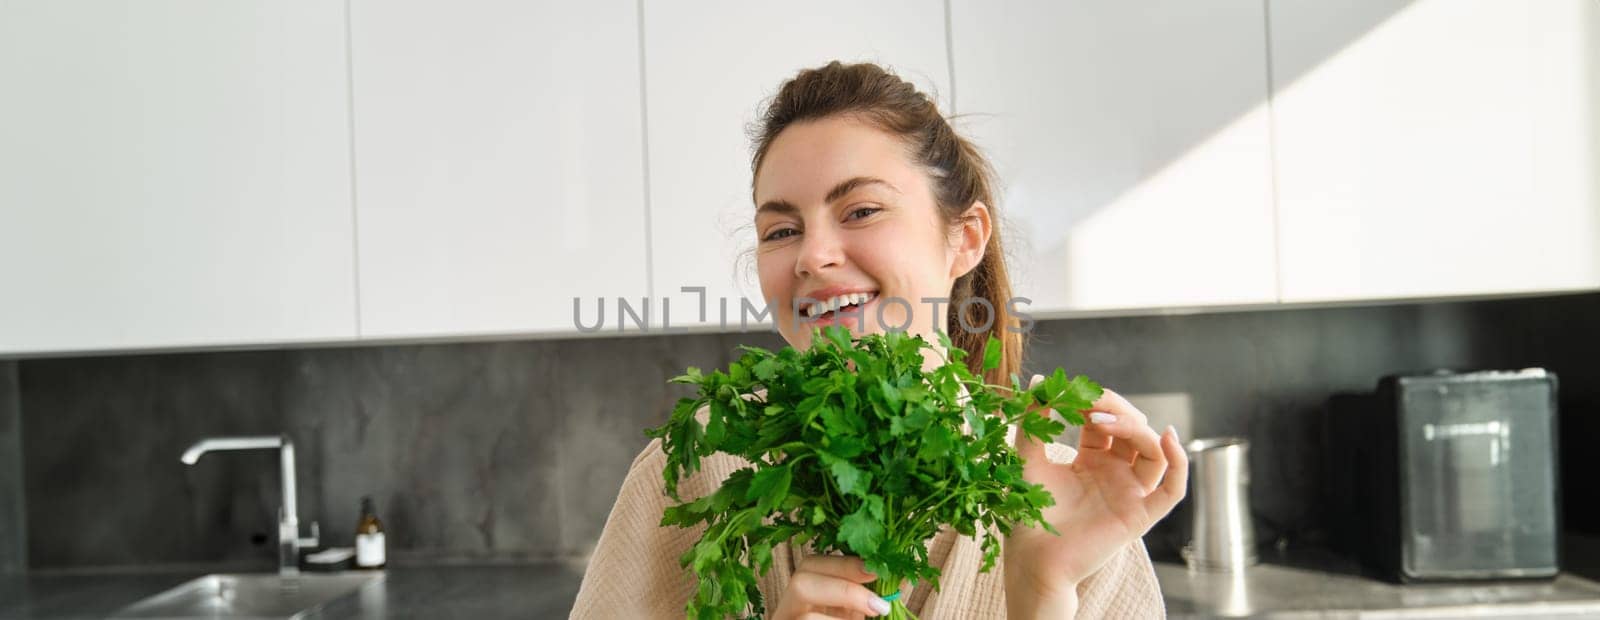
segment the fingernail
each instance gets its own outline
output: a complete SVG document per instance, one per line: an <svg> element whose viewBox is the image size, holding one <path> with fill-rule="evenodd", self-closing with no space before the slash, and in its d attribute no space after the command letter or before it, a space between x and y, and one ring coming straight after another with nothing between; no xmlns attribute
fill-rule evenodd
<svg viewBox="0 0 1600 620"><path fill-rule="evenodd" d="M1172 438L1175 440L1179 440L1180 438L1178 433L1174 425L1169 425L1167 428L1167 432L1171 434Z"/></svg>
<svg viewBox="0 0 1600 620"><path fill-rule="evenodd" d="M869 606L879 615L883 615L889 613L891 606L889 602L878 597L874 597L869 602Z"/></svg>
<svg viewBox="0 0 1600 620"><path fill-rule="evenodd" d="M1102 424L1108 424L1116 421L1116 417L1110 413L1100 412L1094 412L1089 415L1091 423Z"/></svg>

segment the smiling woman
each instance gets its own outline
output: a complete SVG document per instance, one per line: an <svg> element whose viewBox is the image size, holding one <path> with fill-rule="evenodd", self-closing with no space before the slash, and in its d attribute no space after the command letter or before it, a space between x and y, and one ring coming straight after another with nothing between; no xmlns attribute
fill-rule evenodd
<svg viewBox="0 0 1600 620"><path fill-rule="evenodd" d="M1006 344L1002 364L986 378L997 384L1020 369L1022 344L994 214L990 166L972 144L955 133L931 101L911 84L872 64L845 65L837 63L803 73L784 85L764 113L755 149L752 185L757 237L757 265L764 299L787 312L776 313L780 333L797 348L809 344L810 323L804 308L842 292L870 293L876 297L855 312L832 317L859 334L897 329L930 336L936 330L946 331L960 348L977 351L992 333Z"/></svg>
<svg viewBox="0 0 1600 620"><path fill-rule="evenodd" d="M797 350L809 348L814 327L841 323L855 336L902 330L936 343L941 330L966 353L972 371L990 384L1007 385L1020 370L1023 344L1001 246L989 164L974 145L955 133L928 96L878 65L833 63L801 72L782 86L761 118L752 165L757 268L762 290L784 339ZM1158 436L1140 411L1108 389L1088 413L1078 450L1019 437L1015 442L1027 481L1044 486L1057 501L1043 515L1063 536L1020 526L1002 541L1003 563L981 573L981 544L947 527L927 543L928 559L941 572L941 591L917 586L903 593L906 608L924 618L1158 617L1165 614L1154 571L1140 537L1183 497L1188 465L1174 429ZM593 554L573 611L573 618L664 617L682 615L698 584L677 562L701 532L659 526L665 505L662 447L656 439L635 460ZM811 549L783 544L772 550L772 570L759 581L771 618L857 618L883 615L890 605L864 585L874 580L857 557L813 555ZM710 493L744 463L721 452L702 459L700 471L678 482L678 492L685 500ZM1002 346L999 366L985 372L983 348L992 335ZM943 361L930 348L924 352L930 367Z"/></svg>

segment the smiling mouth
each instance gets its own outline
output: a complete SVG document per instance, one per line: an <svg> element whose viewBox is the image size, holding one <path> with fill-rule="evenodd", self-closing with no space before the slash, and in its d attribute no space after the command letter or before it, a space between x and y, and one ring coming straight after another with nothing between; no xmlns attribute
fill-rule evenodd
<svg viewBox="0 0 1600 620"><path fill-rule="evenodd" d="M878 292L858 294L852 299L841 299L837 298L806 308L804 313L806 320L828 322L842 315L858 315L865 306L878 298ZM831 308L816 314L822 307Z"/></svg>

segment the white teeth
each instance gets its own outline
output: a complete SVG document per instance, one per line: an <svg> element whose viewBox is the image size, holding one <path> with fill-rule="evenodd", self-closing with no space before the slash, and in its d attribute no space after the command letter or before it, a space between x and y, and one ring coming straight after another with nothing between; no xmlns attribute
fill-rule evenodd
<svg viewBox="0 0 1600 620"><path fill-rule="evenodd" d="M822 302L812 304L806 308L807 317L816 317L831 311L835 311L844 306L855 304L863 304L875 297L873 293L854 293L834 297Z"/></svg>

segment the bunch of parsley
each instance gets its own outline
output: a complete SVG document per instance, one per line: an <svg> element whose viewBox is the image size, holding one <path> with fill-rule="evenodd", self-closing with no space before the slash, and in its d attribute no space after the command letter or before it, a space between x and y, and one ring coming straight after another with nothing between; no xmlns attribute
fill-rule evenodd
<svg viewBox="0 0 1600 620"><path fill-rule="evenodd" d="M1000 538L1019 524L1055 531L1040 513L1055 502L1045 489L1022 479L1022 460L1005 439L1012 424L1036 440L1051 441L1065 426L1049 417L1029 413L1030 405L1053 408L1072 424L1083 425L1080 413L1101 395L1101 387L1082 375L1069 380L1060 368L1040 384L1025 390L1015 374L1009 387L986 384L969 370L965 351L952 346L943 331L937 335L949 355L941 366L925 372L922 350L933 346L921 337L894 332L853 339L843 326L813 330L813 345L803 352L787 346L777 353L741 345L745 353L724 372L705 374L693 367L669 382L698 385L698 397L680 399L666 424L645 433L661 440L666 457L665 488L676 504L666 508L661 524L688 528L706 524L701 540L679 559L697 576L698 588L686 611L693 618L758 617L766 610L756 577L770 570L774 545L810 543L820 553L841 552L858 556L878 579L871 587L881 596L896 592L903 580L939 585L939 570L929 564L925 543L946 523L968 537L983 529L984 571L991 569L1000 551ZM717 451L740 457L752 465L733 472L714 493L685 502L676 493L680 478L700 469L700 460ZM984 352L984 371L998 367L1001 343L991 336ZM889 618L914 618L902 601L895 601ZM695 413L708 403L708 421L702 425Z"/></svg>

